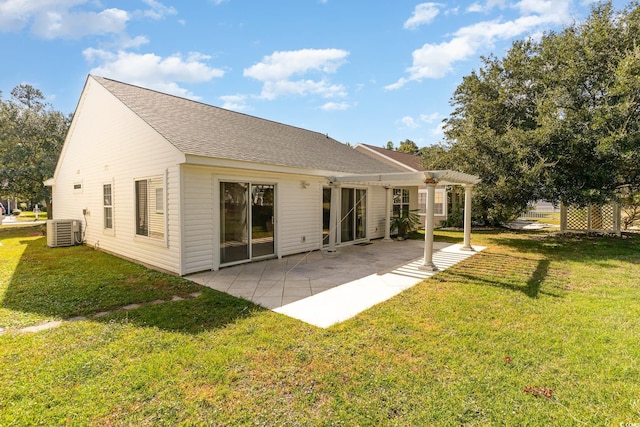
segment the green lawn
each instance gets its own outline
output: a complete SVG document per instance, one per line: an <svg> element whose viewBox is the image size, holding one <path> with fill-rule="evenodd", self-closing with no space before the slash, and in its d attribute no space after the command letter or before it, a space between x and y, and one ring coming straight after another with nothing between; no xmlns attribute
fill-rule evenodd
<svg viewBox="0 0 640 427"><path fill-rule="evenodd" d="M324 330L257 307L252 303L197 286L182 279L157 273L85 247L47 249L41 228L0 228L0 327L6 330L0 337L0 425L399 425L454 425L583 426L640 423L640 237L614 238L559 237L543 233L486 232L473 234L472 242L488 249L346 322ZM17 334L16 329L46 321L96 313L129 304L187 295L201 290L202 296L113 314L99 319L65 323L59 328L32 334ZM461 233L439 231L436 239L461 242Z"/></svg>
<svg viewBox="0 0 640 427"><path fill-rule="evenodd" d="M16 221L19 222L32 222L36 220L35 212L31 211L21 211L20 215L15 216ZM46 220L47 218L47 213L45 212L40 212L38 216L38 220Z"/></svg>

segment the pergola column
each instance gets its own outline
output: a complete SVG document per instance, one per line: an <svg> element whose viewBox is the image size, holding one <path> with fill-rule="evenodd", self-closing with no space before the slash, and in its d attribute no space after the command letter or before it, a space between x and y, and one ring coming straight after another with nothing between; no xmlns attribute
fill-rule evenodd
<svg viewBox="0 0 640 427"><path fill-rule="evenodd" d="M337 234L339 211L338 200L340 187L336 184L332 184L331 187L330 215L329 234L329 241L328 252L335 252L335 248L337 239Z"/></svg>
<svg viewBox="0 0 640 427"><path fill-rule="evenodd" d="M567 206L562 203L560 205L560 230L561 234L565 234L567 230Z"/></svg>
<svg viewBox="0 0 640 427"><path fill-rule="evenodd" d="M385 232L383 240L387 241L391 240L390 236L391 218L391 211L392 201L393 193L392 195L393 187L385 187L386 192L385 219Z"/></svg>
<svg viewBox="0 0 640 427"><path fill-rule="evenodd" d="M465 192L464 209L464 238L462 250L474 251L471 245L471 234L472 212L472 185L465 185L464 188Z"/></svg>
<svg viewBox="0 0 640 427"><path fill-rule="evenodd" d="M424 254L422 267L420 268L429 271L437 271L438 269L433 262L433 242L434 220L435 187L436 183L434 179L425 181L427 194L426 203L425 237Z"/></svg>

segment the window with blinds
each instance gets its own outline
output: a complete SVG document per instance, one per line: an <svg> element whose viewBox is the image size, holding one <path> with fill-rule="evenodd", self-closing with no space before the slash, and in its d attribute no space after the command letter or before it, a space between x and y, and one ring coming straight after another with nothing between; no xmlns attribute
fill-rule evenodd
<svg viewBox="0 0 640 427"><path fill-rule="evenodd" d="M442 216L446 214L445 210L446 194L446 189L436 189L434 196L434 215L438 216ZM419 209L421 214L426 214L426 206L427 194L425 189L419 189L418 199Z"/></svg>
<svg viewBox="0 0 640 427"><path fill-rule="evenodd" d="M164 210L165 206L164 193L164 183L161 177L135 181L136 227L136 234L154 238L163 239L165 234L165 225Z"/></svg>
<svg viewBox="0 0 640 427"><path fill-rule="evenodd" d="M104 221L103 225L104 229L109 230L113 230L113 203L112 184L103 184L103 203Z"/></svg>

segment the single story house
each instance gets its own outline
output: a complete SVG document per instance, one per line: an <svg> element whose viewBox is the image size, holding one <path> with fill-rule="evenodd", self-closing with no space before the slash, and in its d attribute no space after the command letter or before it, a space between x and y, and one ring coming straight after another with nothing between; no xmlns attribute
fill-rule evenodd
<svg viewBox="0 0 640 427"><path fill-rule="evenodd" d="M88 76L53 176L46 184L51 185L55 220L70 219L80 221L82 242L108 252L162 270L181 275L247 262L326 248L333 250L341 245L388 237L392 187L418 186L426 180L449 182L468 185L470 202L471 186L477 182L477 177L449 171L407 173L338 142L327 135L239 113L101 77ZM430 251L424 262L429 267Z"/></svg>
<svg viewBox="0 0 640 427"><path fill-rule="evenodd" d="M420 156L360 143L354 147L357 151L370 156L386 164L396 167L398 171L409 172L419 172L428 170L422 165L422 160ZM421 225L425 226L427 190L425 184L418 187L394 188L393 193L393 215L396 216L401 212L405 211L418 211L421 219ZM446 220L448 215L447 191L447 187L442 185L437 185L435 190L434 211L435 220L436 224Z"/></svg>

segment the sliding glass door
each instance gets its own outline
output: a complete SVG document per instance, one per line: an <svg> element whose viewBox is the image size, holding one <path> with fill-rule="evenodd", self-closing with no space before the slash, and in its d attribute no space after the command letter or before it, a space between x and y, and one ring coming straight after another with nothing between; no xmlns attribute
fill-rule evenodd
<svg viewBox="0 0 640 427"><path fill-rule="evenodd" d="M248 183L220 182L220 261L222 264L249 259L249 238L247 224L248 216Z"/></svg>
<svg viewBox="0 0 640 427"><path fill-rule="evenodd" d="M354 229L355 239L362 239L366 238L366 198L367 194L366 190L362 189L355 189L355 197L356 203L354 208L355 214L355 222Z"/></svg>
<svg viewBox="0 0 640 427"><path fill-rule="evenodd" d="M274 231L275 201L275 185L269 184L258 184L231 182L220 182L220 264L226 264L275 255L275 235Z"/></svg>
<svg viewBox="0 0 640 427"><path fill-rule="evenodd" d="M251 185L251 254L253 258L271 255L275 254L274 239L274 213L275 185Z"/></svg>
<svg viewBox="0 0 640 427"><path fill-rule="evenodd" d="M322 213L323 229L322 235L323 239L323 246L329 245L330 232L331 222L330 218L331 212L331 188L327 187L324 187L323 190Z"/></svg>
<svg viewBox="0 0 640 427"><path fill-rule="evenodd" d="M367 193L365 189L342 188L341 195L341 223L340 227L341 235L341 242L347 242L366 238L366 197Z"/></svg>

